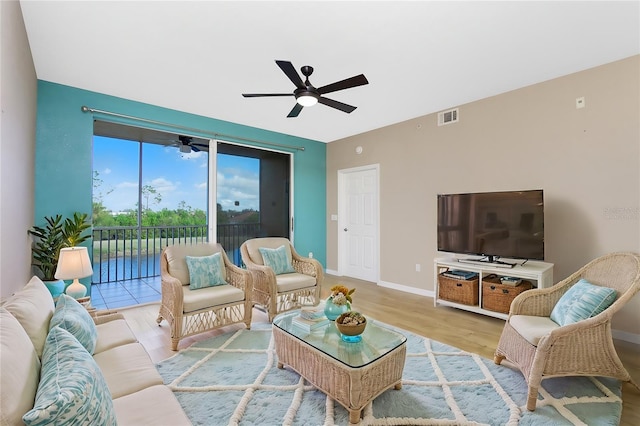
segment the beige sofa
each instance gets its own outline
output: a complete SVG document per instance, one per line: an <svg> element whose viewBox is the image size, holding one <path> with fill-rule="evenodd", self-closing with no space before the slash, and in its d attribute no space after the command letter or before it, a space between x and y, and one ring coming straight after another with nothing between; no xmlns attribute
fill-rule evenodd
<svg viewBox="0 0 640 426"><path fill-rule="evenodd" d="M65 333L63 337L75 340L73 333L58 327L49 328L55 309L54 301L42 281L35 276L24 288L5 301L0 308L0 425L23 425L23 416L39 403L36 399L36 391L40 395L52 375L56 375L53 381L60 404L70 402L76 407L67 411L67 417L86 415L92 408L95 412L97 404L104 403L109 416L99 418L84 417L84 423L99 424L113 424L115 419L118 425L156 425L160 424L183 425L191 424L171 390L166 386L146 351L136 338L121 314L98 315L93 318L97 332L93 354L83 347L72 346L80 343L81 338L64 348L51 343L64 340L51 338ZM68 381L83 374L88 378L86 384L63 387L59 382ZM97 383L107 383L103 394L110 395L111 401L96 397ZM43 369L52 359L56 361L58 369ZM53 421L41 421L42 424L61 422L59 418ZM89 363L76 362L76 357Z"/></svg>

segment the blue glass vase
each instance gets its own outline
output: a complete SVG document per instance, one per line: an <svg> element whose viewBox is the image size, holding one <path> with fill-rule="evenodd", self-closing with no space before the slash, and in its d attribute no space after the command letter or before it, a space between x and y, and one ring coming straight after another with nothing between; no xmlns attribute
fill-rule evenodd
<svg viewBox="0 0 640 426"><path fill-rule="evenodd" d="M337 305L333 303L333 298L329 297L325 303L325 307L324 311L325 315L329 320L334 321L344 312L349 312L350 308L347 304L343 305Z"/></svg>

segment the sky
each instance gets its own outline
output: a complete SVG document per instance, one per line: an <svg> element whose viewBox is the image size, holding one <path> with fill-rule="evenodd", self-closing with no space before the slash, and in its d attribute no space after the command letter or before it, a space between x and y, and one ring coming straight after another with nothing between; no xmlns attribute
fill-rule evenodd
<svg viewBox="0 0 640 426"><path fill-rule="evenodd" d="M144 206L156 211L166 208L172 210L178 208L184 201L184 206L207 211L207 189L208 153L201 151L184 154L176 147L144 143L142 154L142 186L150 185L157 192L142 200ZM93 159L94 178L97 171L97 178L94 182L94 201L101 199L107 210L117 212L129 209L135 209L138 201L139 173L139 142L94 136ZM218 195L217 200L224 210L259 209L259 160L250 158L219 154L217 168ZM155 199L157 194L161 197L159 202Z"/></svg>

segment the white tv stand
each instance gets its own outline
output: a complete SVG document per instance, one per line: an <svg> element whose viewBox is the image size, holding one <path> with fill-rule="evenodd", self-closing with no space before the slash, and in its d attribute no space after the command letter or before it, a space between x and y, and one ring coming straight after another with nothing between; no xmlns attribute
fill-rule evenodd
<svg viewBox="0 0 640 426"><path fill-rule="evenodd" d="M553 264L539 261L528 261L522 265L523 260L508 260L508 263L516 263L515 266L497 264L488 262L476 261L472 259L451 257L442 257L434 259L434 283L435 289L434 306L440 305L453 307L469 311L499 318L506 319L508 315L482 308L482 283L484 278L492 274L521 278L531 282L535 288L547 288L553 286ZM476 305L468 305L439 298L439 282L438 278L439 274L450 269L454 269L474 272L478 273L479 279L479 303Z"/></svg>
<svg viewBox="0 0 640 426"><path fill-rule="evenodd" d="M482 266L489 266L498 268L502 268L509 269L515 267L518 263L512 262L496 261L492 262L467 258L460 258L456 260L460 263L472 264Z"/></svg>

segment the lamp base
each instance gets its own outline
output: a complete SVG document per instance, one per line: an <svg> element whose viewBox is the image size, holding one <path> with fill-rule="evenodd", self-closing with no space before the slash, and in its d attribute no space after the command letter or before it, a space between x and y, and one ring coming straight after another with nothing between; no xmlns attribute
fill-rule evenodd
<svg viewBox="0 0 640 426"><path fill-rule="evenodd" d="M86 295L87 291L86 287L80 283L78 279L75 279L72 284L68 286L65 292L67 295L76 299L84 297Z"/></svg>

